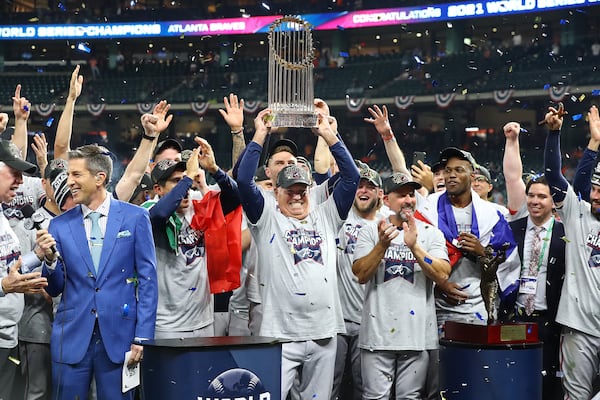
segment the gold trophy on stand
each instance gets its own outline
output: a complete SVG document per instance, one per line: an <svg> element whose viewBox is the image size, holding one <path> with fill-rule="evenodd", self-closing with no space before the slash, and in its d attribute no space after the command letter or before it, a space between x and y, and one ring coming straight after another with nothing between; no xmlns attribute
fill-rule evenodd
<svg viewBox="0 0 600 400"><path fill-rule="evenodd" d="M271 127L287 127L310 128L317 126L317 115L314 111L314 105L313 62L314 54L311 25L302 19L294 16L285 16L274 21L270 27L268 35L269 43L268 98L268 103L274 118L271 122Z"/></svg>

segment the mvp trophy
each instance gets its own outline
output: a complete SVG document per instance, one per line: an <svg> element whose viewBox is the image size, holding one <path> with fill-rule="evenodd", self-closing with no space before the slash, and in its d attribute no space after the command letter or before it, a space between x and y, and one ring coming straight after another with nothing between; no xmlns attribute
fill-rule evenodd
<svg viewBox="0 0 600 400"><path fill-rule="evenodd" d="M498 318L498 285L497 274L498 266L506 259L506 249L510 246L506 244L495 256L490 246L486 248L485 256L479 258L478 262L481 268L481 293L488 316L487 326L450 321L446 321L444 338L440 340L439 362L440 392L442 398L448 400L515 399L542 400L541 388L542 384L542 344L538 338L538 327L536 323L499 323Z"/></svg>
<svg viewBox="0 0 600 400"><path fill-rule="evenodd" d="M272 111L274 118L271 123L271 127L286 127L309 128L317 126L317 116L314 110L313 62L314 58L314 51L311 31L309 23L299 18L291 16L286 16L275 20L270 27L268 36L269 42L268 98L269 107Z"/></svg>

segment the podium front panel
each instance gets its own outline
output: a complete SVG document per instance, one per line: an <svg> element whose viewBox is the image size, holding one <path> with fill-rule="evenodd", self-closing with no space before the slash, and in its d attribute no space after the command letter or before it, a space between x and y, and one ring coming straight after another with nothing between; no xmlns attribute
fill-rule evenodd
<svg viewBox="0 0 600 400"><path fill-rule="evenodd" d="M147 400L164 400L168 399L187 400L210 400L233 399L256 400L279 400L281 391L281 343L276 340L268 338L243 338L207 338L155 340L150 343L144 343L144 356L142 364L142 399Z"/></svg>

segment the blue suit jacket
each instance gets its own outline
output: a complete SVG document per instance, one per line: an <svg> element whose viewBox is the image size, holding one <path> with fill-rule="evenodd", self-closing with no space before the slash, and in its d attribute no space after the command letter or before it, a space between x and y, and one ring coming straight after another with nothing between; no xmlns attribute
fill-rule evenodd
<svg viewBox="0 0 600 400"><path fill-rule="evenodd" d="M152 339L154 335L158 291L157 284L155 249L148 212L140 207L111 199L107 224L100 262L98 276L96 276L84 226L82 209L78 206L55 218L50 222L49 231L57 241L57 248L65 263L59 261L54 272L44 266L43 275L48 277L47 291L52 297L62 293L62 298L55 317L51 339L51 351L53 361L71 364L78 363L83 359L92 335L97 314L99 327L108 356L114 363L123 363L125 352L129 350L134 337Z"/></svg>

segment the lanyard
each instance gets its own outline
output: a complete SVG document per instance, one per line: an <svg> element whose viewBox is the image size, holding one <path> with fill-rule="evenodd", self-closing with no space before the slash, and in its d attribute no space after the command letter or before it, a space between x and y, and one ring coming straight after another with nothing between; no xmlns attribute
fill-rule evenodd
<svg viewBox="0 0 600 400"><path fill-rule="evenodd" d="M552 219L548 229L545 237L543 240L543 245L541 250L540 253L537 264L537 272L539 273L540 270L543 262L545 252L548 246L552 232L554 223L555 221L554 217L551 217ZM525 266L523 265L521 270L525 270Z"/></svg>

